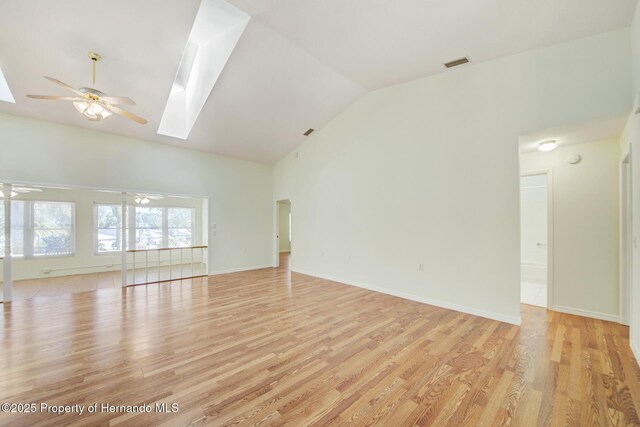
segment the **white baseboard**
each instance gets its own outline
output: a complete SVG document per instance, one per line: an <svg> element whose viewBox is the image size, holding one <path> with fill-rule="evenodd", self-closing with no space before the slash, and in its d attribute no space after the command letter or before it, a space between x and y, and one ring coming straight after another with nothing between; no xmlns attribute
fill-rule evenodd
<svg viewBox="0 0 640 427"><path fill-rule="evenodd" d="M291 270L294 272L324 279L348 285L366 289L409 300L439 307L498 321L517 325L521 325L521 317L508 316L498 313L491 312L475 308L437 300L380 287L374 286L360 282L339 278L328 275L321 274L299 270Z"/></svg>
<svg viewBox="0 0 640 427"><path fill-rule="evenodd" d="M633 354L638 364L640 365L640 350L633 341L630 341L630 346Z"/></svg>
<svg viewBox="0 0 640 427"><path fill-rule="evenodd" d="M211 276L233 273L248 271L257 270L267 268L273 268L273 264L265 264L263 265L259 265L247 267L243 267L235 269L219 270L210 271L209 274Z"/></svg>
<svg viewBox="0 0 640 427"><path fill-rule="evenodd" d="M575 315L613 322L620 323L620 319L619 315L616 315L598 312L568 307L555 305L549 308L550 310L557 311L563 313Z"/></svg>

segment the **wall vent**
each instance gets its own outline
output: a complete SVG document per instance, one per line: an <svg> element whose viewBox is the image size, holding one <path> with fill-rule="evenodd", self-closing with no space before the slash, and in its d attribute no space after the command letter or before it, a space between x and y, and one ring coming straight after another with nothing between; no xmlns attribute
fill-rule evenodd
<svg viewBox="0 0 640 427"><path fill-rule="evenodd" d="M310 134L314 132L314 129L311 128L309 129L305 132L304 133L303 135L305 136L309 136Z"/></svg>
<svg viewBox="0 0 640 427"><path fill-rule="evenodd" d="M467 57L463 57L465 58L462 58L445 63L444 66L447 68L451 68L465 64L470 62L470 61Z"/></svg>

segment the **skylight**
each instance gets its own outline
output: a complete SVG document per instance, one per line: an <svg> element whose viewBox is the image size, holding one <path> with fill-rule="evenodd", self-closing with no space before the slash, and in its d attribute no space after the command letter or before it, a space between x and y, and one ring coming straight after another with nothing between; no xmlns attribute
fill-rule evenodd
<svg viewBox="0 0 640 427"><path fill-rule="evenodd" d="M181 59L157 133L176 138L187 139L207 99L250 19L249 15L224 0L203 0L197 14Z"/></svg>
<svg viewBox="0 0 640 427"><path fill-rule="evenodd" d="M0 101L15 103L15 100L12 94L8 84L4 75L1 68L0 69Z"/></svg>

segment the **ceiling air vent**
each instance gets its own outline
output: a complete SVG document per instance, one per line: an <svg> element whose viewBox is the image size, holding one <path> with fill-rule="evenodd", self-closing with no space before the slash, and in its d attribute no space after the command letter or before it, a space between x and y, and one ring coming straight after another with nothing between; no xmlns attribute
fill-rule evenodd
<svg viewBox="0 0 640 427"><path fill-rule="evenodd" d="M305 136L309 136L310 134L314 132L314 129L311 128L309 129L305 132L304 133L303 135Z"/></svg>
<svg viewBox="0 0 640 427"><path fill-rule="evenodd" d="M467 57L463 57L465 58L462 58L445 63L444 66L447 68L451 68L465 64L470 62L468 58Z"/></svg>

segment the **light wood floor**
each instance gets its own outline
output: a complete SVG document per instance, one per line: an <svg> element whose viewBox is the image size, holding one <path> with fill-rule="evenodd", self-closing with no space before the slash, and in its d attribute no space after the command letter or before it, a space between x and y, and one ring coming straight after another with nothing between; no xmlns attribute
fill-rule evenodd
<svg viewBox="0 0 640 427"><path fill-rule="evenodd" d="M104 289L121 289L121 271L114 271L80 274L13 281L13 300L19 300L38 297L62 296L66 294L99 290ZM136 269L135 280L132 270L128 270L128 283L146 283L156 280L165 280L170 278L169 266L164 266L160 269L152 267L146 274L143 268ZM183 268L176 265L171 268L172 277L182 277L205 274L206 268L205 264L198 262L191 264L185 264Z"/></svg>
<svg viewBox="0 0 640 427"><path fill-rule="evenodd" d="M640 425L640 371L628 348L628 328L616 324L552 312L523 305L523 325L519 327L471 316L290 272L283 268L216 276L196 283L180 283L69 294L43 299L34 298L3 305L1 323L0 402L42 402L71 405L109 402L115 405L178 403L178 413L124 414L0 414L0 424L27 425L195 425L343 425L489 425Z"/></svg>

